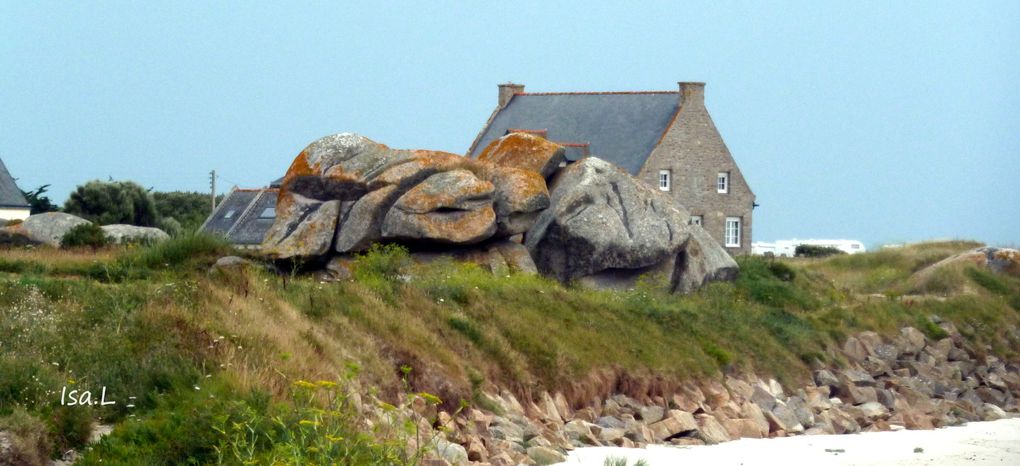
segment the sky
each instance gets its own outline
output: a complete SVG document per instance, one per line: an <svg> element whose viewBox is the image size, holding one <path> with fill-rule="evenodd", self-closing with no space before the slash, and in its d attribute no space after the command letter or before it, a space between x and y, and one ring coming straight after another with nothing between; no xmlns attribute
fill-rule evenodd
<svg viewBox="0 0 1020 466"><path fill-rule="evenodd" d="M294 158L311 140L349 130L396 148L422 148L464 153L496 105L497 83L514 81L534 92L675 90L679 81L706 81L706 106L760 203L753 216L754 241L796 238L849 238L869 245L948 238L974 239L996 245L1020 245L1020 2L472 2L161 2L0 2L0 156L24 190L48 184L51 197L61 204L75 186L93 179L132 180L159 191L209 191L209 170L219 174L217 189L263 186L281 176Z"/></svg>

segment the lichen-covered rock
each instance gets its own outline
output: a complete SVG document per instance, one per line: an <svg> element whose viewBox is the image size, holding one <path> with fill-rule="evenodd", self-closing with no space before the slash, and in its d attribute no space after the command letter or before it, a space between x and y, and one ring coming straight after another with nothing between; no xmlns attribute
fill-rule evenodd
<svg viewBox="0 0 1020 466"><path fill-rule="evenodd" d="M521 169L506 167L495 167L486 171L486 177L494 186L494 206L497 218L497 229L496 234L501 237L507 237L526 232L532 227L542 211L550 206L549 193L545 180L535 172Z"/></svg>
<svg viewBox="0 0 1020 466"><path fill-rule="evenodd" d="M550 177L559 167L564 160L564 147L537 136L520 132L514 132L491 142L478 157L479 161L488 162L498 166L511 167L537 172L544 178Z"/></svg>
<svg viewBox="0 0 1020 466"><path fill-rule="evenodd" d="M28 216L22 223L3 228L8 235L25 237L31 243L48 245L59 248L63 236L76 226L89 223L89 221L73 215L60 212L51 212Z"/></svg>
<svg viewBox="0 0 1020 466"><path fill-rule="evenodd" d="M914 275L921 281L941 268L962 265L971 265L981 268L985 268L994 272L1013 276L1020 277L1020 250L1008 248L981 247L952 256L936 263L919 271Z"/></svg>
<svg viewBox="0 0 1020 466"><path fill-rule="evenodd" d="M325 201L307 198L299 194L291 193L283 193L277 205L277 218L262 244L262 253L274 259L288 259L293 258L304 259L317 258L328 253L333 240L340 208L340 200Z"/></svg>
<svg viewBox="0 0 1020 466"><path fill-rule="evenodd" d="M430 240L441 243L462 244L472 244L491 237L496 231L496 215L492 206L493 185L489 182L480 180L471 172L459 169L434 174L404 194L394 203L383 220L381 232L384 239L411 240Z"/></svg>
<svg viewBox="0 0 1020 466"><path fill-rule="evenodd" d="M153 243L166 240L170 238L168 234L159 228L138 226L121 224L115 224L111 225L105 225L101 227L105 235L110 242L114 244L136 243Z"/></svg>

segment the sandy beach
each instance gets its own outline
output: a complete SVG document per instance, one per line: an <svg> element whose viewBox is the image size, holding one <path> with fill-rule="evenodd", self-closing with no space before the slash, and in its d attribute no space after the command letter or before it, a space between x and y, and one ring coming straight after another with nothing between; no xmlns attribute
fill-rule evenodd
<svg viewBox="0 0 1020 466"><path fill-rule="evenodd" d="M909 431L879 432L850 435L805 436L771 439L746 439L710 446L683 447L651 446L645 449L631 449L607 447L584 448L572 451L564 465L583 465L602 466L606 457L627 457L629 465L642 458L651 466L662 466L684 464L725 465L898 465L1020 465L1020 417L989 422L980 422L928 431Z"/></svg>

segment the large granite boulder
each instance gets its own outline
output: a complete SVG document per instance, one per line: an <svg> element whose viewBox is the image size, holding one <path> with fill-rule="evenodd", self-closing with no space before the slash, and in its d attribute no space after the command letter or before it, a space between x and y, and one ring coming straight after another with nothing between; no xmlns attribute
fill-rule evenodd
<svg viewBox="0 0 1020 466"><path fill-rule="evenodd" d="M550 208L544 211L526 237L526 244L541 272L565 282L575 280L598 287L631 288L642 276L655 275L666 277L673 292L689 293L712 281L731 280L736 277L738 266L725 250L699 226L688 225L689 215L667 195L646 185L617 167L598 158L588 157L562 170L553 181Z"/></svg>
<svg viewBox="0 0 1020 466"><path fill-rule="evenodd" d="M445 152L414 150L395 150L349 132L326 137L312 143L296 157L283 180L277 208L277 219L263 244L263 250L278 260L293 257L308 258L325 255L331 250L341 253L359 252L380 241L465 245L520 233L530 228L537 211L548 205L548 191L541 176L531 172L499 167ZM330 207L325 212L311 206Z"/></svg>
<svg viewBox="0 0 1020 466"><path fill-rule="evenodd" d="M513 132L488 144L478 157L479 161L488 162L498 166L512 167L537 172L546 178L550 177L559 167L564 160L565 148L540 137L521 132Z"/></svg>
<svg viewBox="0 0 1020 466"><path fill-rule="evenodd" d="M672 274L671 283L674 292L685 293L690 293L713 281L730 281L736 279L739 267L735 260L700 226L693 225L688 227L690 234L689 238L683 244L680 252L675 261L675 267Z"/></svg>
<svg viewBox="0 0 1020 466"><path fill-rule="evenodd" d="M608 269L636 269L656 265L674 257L679 249L690 236L687 226L688 214L676 207L668 196L647 186L614 165L590 156L560 171L554 181L550 208L544 211L527 234L525 243L542 273L553 276L562 281L569 281Z"/></svg>
<svg viewBox="0 0 1020 466"><path fill-rule="evenodd" d="M111 225L105 225L101 227L107 239L113 244L142 243L148 244L163 241L170 238L169 234L158 228L137 226L122 224L113 224Z"/></svg>
<svg viewBox="0 0 1020 466"><path fill-rule="evenodd" d="M89 221L73 215L60 212L51 212L40 214L32 215L25 219L22 223L3 228L8 235L25 237L30 243L45 244L55 247L59 247L63 236L76 226L89 223Z"/></svg>

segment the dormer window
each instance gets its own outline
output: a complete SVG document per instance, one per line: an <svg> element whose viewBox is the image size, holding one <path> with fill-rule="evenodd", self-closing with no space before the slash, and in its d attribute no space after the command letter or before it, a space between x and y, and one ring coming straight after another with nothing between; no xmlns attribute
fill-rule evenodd
<svg viewBox="0 0 1020 466"><path fill-rule="evenodd" d="M670 191L671 183L671 170L665 169L667 170L659 170L659 189L662 191Z"/></svg>
<svg viewBox="0 0 1020 466"><path fill-rule="evenodd" d="M717 176L717 193L726 194L729 190L729 172L719 172Z"/></svg>

